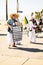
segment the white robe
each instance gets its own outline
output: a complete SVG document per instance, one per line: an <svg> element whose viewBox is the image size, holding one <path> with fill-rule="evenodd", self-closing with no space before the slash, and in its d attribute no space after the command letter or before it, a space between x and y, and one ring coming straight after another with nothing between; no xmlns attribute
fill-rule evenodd
<svg viewBox="0 0 43 65"><path fill-rule="evenodd" d="M35 30L33 27L37 27L34 25L33 24L31 20L29 23L29 30L33 30L31 31L29 31L29 38L31 42L36 42Z"/></svg>

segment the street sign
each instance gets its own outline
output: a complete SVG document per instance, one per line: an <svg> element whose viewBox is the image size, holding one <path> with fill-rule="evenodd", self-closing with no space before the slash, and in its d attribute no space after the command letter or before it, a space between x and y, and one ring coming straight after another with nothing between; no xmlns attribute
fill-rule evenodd
<svg viewBox="0 0 43 65"><path fill-rule="evenodd" d="M17 13L23 13L23 11L17 11Z"/></svg>

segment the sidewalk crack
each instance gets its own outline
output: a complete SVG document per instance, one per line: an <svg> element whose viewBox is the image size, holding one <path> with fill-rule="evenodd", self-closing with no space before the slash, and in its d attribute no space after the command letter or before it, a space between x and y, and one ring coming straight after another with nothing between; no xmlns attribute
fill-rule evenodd
<svg viewBox="0 0 43 65"><path fill-rule="evenodd" d="M24 65L30 58L28 58L20 65Z"/></svg>

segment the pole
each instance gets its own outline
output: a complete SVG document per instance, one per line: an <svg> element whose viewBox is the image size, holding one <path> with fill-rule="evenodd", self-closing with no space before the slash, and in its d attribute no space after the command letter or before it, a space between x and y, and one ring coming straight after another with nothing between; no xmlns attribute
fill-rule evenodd
<svg viewBox="0 0 43 65"><path fill-rule="evenodd" d="M6 0L6 20L8 20L8 0Z"/></svg>
<svg viewBox="0 0 43 65"><path fill-rule="evenodd" d="M18 0L17 1L17 14L19 9L19 4Z"/></svg>
<svg viewBox="0 0 43 65"><path fill-rule="evenodd" d="M23 13L23 11L19 10L19 0L17 0L17 13Z"/></svg>

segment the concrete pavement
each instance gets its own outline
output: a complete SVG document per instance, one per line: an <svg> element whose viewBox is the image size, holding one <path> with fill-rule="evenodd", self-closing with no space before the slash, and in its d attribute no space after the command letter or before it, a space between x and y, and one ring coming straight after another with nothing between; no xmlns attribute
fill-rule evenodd
<svg viewBox="0 0 43 65"><path fill-rule="evenodd" d="M38 43L33 44L29 42L29 37L25 34L23 34L22 40L20 45L16 44L17 47L15 48L8 49L7 36L0 36L0 65L43 65L43 33L41 33L40 35L39 33L37 40L36 38L37 42ZM6 29L7 28L3 28L4 33L6 34L6 31L5 33ZM1 30L2 30L2 29L1 28ZM5 29L5 30L4 31L4 29ZM2 33L3 33L3 32L2 31Z"/></svg>
<svg viewBox="0 0 43 65"><path fill-rule="evenodd" d="M37 38L37 42L38 43L34 44L29 43L29 37L28 39L27 35L23 35L23 39L22 40L21 45L17 45L17 48L14 48L8 49L7 36L0 36L0 65L34 65L32 64L39 65L43 65L43 38Z"/></svg>

